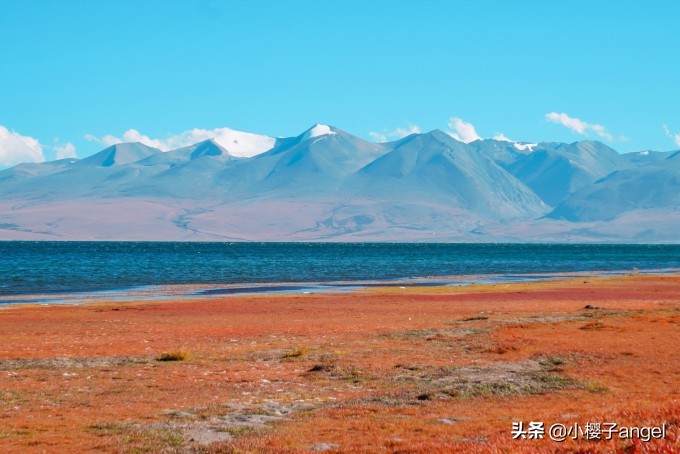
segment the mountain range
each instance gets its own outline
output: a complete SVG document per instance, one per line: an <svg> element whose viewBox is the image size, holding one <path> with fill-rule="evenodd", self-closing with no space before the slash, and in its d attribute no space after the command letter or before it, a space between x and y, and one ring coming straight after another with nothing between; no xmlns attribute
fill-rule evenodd
<svg viewBox="0 0 680 454"><path fill-rule="evenodd" d="M680 242L680 152L646 151L622 154L598 141L525 143L486 139L465 144L438 130L410 135L394 142L371 143L332 126L317 124L296 137L276 138L235 131L229 144L209 140L167 152L139 143L117 143L87 158L21 164L0 172L0 240L134 240L271 241L490 241L573 242Z"/></svg>

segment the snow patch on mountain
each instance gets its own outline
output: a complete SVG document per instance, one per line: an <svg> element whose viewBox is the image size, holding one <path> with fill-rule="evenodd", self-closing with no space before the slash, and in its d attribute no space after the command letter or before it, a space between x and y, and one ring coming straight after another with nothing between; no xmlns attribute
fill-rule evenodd
<svg viewBox="0 0 680 454"><path fill-rule="evenodd" d="M304 132L301 136L301 141L307 140L312 138L321 136L326 135L333 135L338 134L332 130L330 126L322 124L315 124L313 127Z"/></svg>
<svg viewBox="0 0 680 454"><path fill-rule="evenodd" d="M513 144L515 148L519 150L520 151L526 151L533 152L533 148L537 146L539 144L535 143L524 143L514 142Z"/></svg>
<svg viewBox="0 0 680 454"><path fill-rule="evenodd" d="M493 140L511 143L517 150L522 151L527 151L532 152L534 147L538 145L537 143L518 142L509 138L502 133L498 133L493 136Z"/></svg>
<svg viewBox="0 0 680 454"><path fill-rule="evenodd" d="M251 157L273 149L276 143L276 139L268 136L238 131L227 128L220 128L215 131L213 139L221 146L225 148L232 156L241 157Z"/></svg>

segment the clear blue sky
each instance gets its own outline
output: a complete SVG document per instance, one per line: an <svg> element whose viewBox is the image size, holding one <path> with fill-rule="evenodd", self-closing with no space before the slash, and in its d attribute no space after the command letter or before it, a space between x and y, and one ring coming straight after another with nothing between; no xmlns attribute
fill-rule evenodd
<svg viewBox="0 0 680 454"><path fill-rule="evenodd" d="M278 136L296 135L316 122L331 124L368 139L373 131L389 137L392 130L416 125L420 130L448 129L451 116L471 123L482 138L500 133L520 141L577 141L586 137L602 140L620 151L680 149L680 101L680 1L673 1L380 1L250 1L0 0L0 125L11 133L38 139L46 158L54 158L54 147L71 143L82 158L104 147L84 136L120 136L131 127L153 138L165 138L193 128L229 128ZM545 118L548 113L565 113L566 117Z"/></svg>

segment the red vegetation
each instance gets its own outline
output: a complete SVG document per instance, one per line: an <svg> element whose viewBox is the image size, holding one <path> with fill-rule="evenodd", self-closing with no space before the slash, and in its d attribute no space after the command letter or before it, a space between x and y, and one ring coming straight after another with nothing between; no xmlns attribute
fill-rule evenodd
<svg viewBox="0 0 680 454"><path fill-rule="evenodd" d="M3 452L148 452L182 450L202 452L291 452L326 449L330 451L465 452L680 452L680 369L677 351L680 344L680 276L636 276L616 278L457 287L374 288L342 294L236 296L189 300L90 304L82 306L12 307L0 312L0 446ZM549 440L512 440L512 421L559 423L616 422L622 426L667 426L665 440L568 440L560 444ZM157 361L169 353L177 360Z"/></svg>

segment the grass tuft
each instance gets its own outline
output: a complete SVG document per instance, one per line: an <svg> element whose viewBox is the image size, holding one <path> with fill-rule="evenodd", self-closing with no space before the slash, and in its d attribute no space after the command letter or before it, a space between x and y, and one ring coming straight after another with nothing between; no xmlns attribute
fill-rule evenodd
<svg viewBox="0 0 680 454"><path fill-rule="evenodd" d="M479 321L487 320L490 318L486 316L473 316L471 317L462 318L458 321L462 322Z"/></svg>
<svg viewBox="0 0 680 454"><path fill-rule="evenodd" d="M164 362L177 361L185 361L189 360L192 356L189 352L183 349L179 349L181 350L177 350L163 353L156 358L156 361Z"/></svg>
<svg viewBox="0 0 680 454"><path fill-rule="evenodd" d="M582 330L600 330L605 328L605 325L601 322L597 321L595 322L591 322L586 324L579 328Z"/></svg>
<svg viewBox="0 0 680 454"><path fill-rule="evenodd" d="M288 361L301 358L305 356L309 353L309 349L306 347L296 347L286 352L282 355L281 359L285 361L288 360Z"/></svg>

